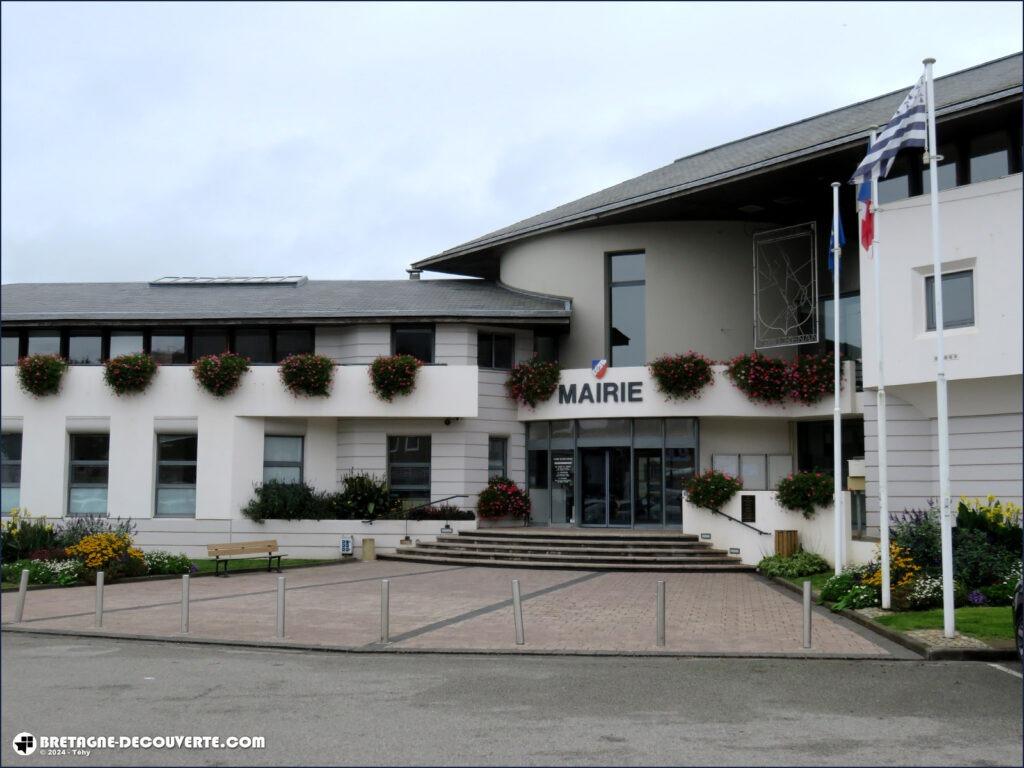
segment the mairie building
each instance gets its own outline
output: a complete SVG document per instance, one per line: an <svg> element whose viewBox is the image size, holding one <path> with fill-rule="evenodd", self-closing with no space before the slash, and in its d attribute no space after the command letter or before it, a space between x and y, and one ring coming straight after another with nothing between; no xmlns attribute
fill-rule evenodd
<svg viewBox="0 0 1024 768"><path fill-rule="evenodd" d="M349 473L368 472L388 479L393 493L412 505L446 501L471 510L490 476L507 476L530 493L533 527L684 531L701 536L749 564L772 551L774 530L797 529L806 548L834 558L832 509L808 519L779 507L773 488L798 469L832 471L834 400L767 405L750 400L724 374L727 361L754 352L786 359L832 351L834 313L840 313L845 560L867 560L878 536L878 466L876 306L881 308L888 403L889 501L891 510L923 508L938 494L934 319L928 171L918 150L902 152L879 190L880 294L874 290L873 262L859 242L855 187L845 183L865 153L870 129L886 123L906 93L905 89L675 160L660 168L415 262L400 281L331 281L303 277L191 278L154 276L152 282L9 284L2 287L2 507L57 518L86 514L133 518L141 545L201 554L207 542L276 536L296 556L337 552L339 534L371 535L385 552L407 534L425 541L439 532L437 523L330 521L257 526L240 513L265 478L300 482L335 491ZM1015 55L936 79L946 365L949 378L952 494L1022 501L1022 57ZM713 383L694 399L669 399L659 392L647 365L658 357L692 351L716 360ZM279 361L301 351L329 356L337 367L328 397L295 397L280 383ZM513 366L534 357L558 362L563 370L557 393L534 408L510 400L504 384ZM218 399L195 385L191 362L228 348L253 361L237 392ZM411 395L382 401L369 386L368 366L377 356L411 353L424 363ZM150 353L161 367L145 393L119 397L104 384L104 360L138 350ZM689 504L682 489L687 476L712 468L740 476L744 489L718 514ZM36 398L19 389L16 362L35 353L58 353L71 362L58 395ZM847 242L839 258L840 296L836 307L829 261L832 181L842 181L840 203ZM460 521L462 529L489 522Z"/></svg>

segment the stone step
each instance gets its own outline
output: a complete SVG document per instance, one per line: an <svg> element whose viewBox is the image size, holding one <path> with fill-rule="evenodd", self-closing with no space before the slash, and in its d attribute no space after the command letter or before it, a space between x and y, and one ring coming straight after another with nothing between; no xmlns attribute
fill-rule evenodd
<svg viewBox="0 0 1024 768"><path fill-rule="evenodd" d="M681 540L698 541L698 535L676 531L635 529L581 528L543 528L518 527L514 528L480 528L459 533L464 536L482 536L498 538L509 538L538 537L542 538L596 540L608 539L635 540Z"/></svg>
<svg viewBox="0 0 1024 768"><path fill-rule="evenodd" d="M557 561L574 561L594 563L683 563L739 562L738 558L720 554L701 556L636 555L621 553L608 553L596 555L582 555L574 553L526 553L503 551L483 552L451 549L443 550L431 550L420 545L416 547L398 547L396 552L407 555L418 553L463 559L465 558L515 560L529 562L546 560Z"/></svg>
<svg viewBox="0 0 1024 768"><path fill-rule="evenodd" d="M753 572L755 567L737 561L714 563L623 563L546 560L531 561L527 563L520 560L501 559L497 558L485 559L457 558L435 555L428 555L419 550L413 550L412 553L400 552L378 555L379 559L399 561L467 566L599 571L698 572Z"/></svg>
<svg viewBox="0 0 1024 768"><path fill-rule="evenodd" d="M533 543L513 542L487 543L439 538L438 542L422 542L417 546L440 550L467 550L485 552L541 553L550 552L563 553L596 554L606 556L624 553L635 555L686 556L699 557L728 554L725 550L711 548L710 545L694 543L682 546L652 548L639 546L618 548L608 547L568 546L561 543Z"/></svg>
<svg viewBox="0 0 1024 768"><path fill-rule="evenodd" d="M664 549L695 547L696 548L710 546L706 543L695 539L661 540L629 539L602 537L572 539L564 537L558 538L544 538L536 536L529 536L520 538L510 537L494 537L472 533L465 534L441 534L437 536L438 541L444 541L500 545L537 545L567 547L581 547L615 549L633 548Z"/></svg>

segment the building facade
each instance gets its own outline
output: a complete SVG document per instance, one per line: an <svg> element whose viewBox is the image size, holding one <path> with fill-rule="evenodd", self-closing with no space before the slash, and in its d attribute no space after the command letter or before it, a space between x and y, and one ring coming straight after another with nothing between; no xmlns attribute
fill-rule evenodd
<svg viewBox="0 0 1024 768"><path fill-rule="evenodd" d="M192 547L215 531L246 532L240 511L262 479L301 480L323 490L336 490L347 473L368 472L388 478L393 492L411 504L445 500L471 509L490 476L505 475L529 490L536 525L681 529L700 534L754 562L772 547L771 530L799 528L806 547L833 557L830 510L809 521L778 507L772 488L795 469L831 469L833 403L766 405L751 401L725 377L725 361L753 351L784 358L831 349L834 305L827 253L832 180L846 180L865 151L868 128L886 121L904 95L900 91L695 155L413 264L409 281L362 281L158 279L149 284L3 285L3 509L18 506L53 517L90 513L136 518L146 546ZM944 271L941 283L947 311L953 493L1021 499L1021 210L1021 58L1017 55L937 80ZM872 262L851 237L840 258L844 475L849 474L848 559L864 559L877 526L877 439L874 306L882 301L889 408L890 508L918 507L937 494L931 261L926 174L918 153L901 156L881 190L882 296L873 295ZM670 400L659 392L646 365L659 356L690 350L717 360L713 384L694 400ZM280 384L277 362L302 350L327 354L337 365L331 396L297 399ZM238 393L217 399L195 386L189 364L199 356L231 348L255 362ZM518 405L504 392L509 369L535 355L561 363L560 391L534 408ZM127 351L148 351L162 364L151 388L138 396L117 397L103 384L102 360ZM407 351L424 361L414 393L387 403L374 396L366 368L377 356ZM690 505L681 490L685 477L712 467L740 475L745 492L720 516ZM18 389L14 362L36 352L57 352L72 361L59 395L36 399ZM780 329L772 306L803 302L783 344L764 340ZM857 232L853 189L843 185L844 230ZM460 279L419 280L423 270L457 275ZM772 275L783 264L799 290Z"/></svg>

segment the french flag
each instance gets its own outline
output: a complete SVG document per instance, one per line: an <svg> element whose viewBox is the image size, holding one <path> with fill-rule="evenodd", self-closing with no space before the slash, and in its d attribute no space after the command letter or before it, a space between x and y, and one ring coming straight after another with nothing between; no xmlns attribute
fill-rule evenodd
<svg viewBox="0 0 1024 768"><path fill-rule="evenodd" d="M870 253L871 247L874 237L874 214L872 211L871 188L870 182L866 182L859 185L857 201L857 207L860 223L860 232L861 244L864 249Z"/></svg>

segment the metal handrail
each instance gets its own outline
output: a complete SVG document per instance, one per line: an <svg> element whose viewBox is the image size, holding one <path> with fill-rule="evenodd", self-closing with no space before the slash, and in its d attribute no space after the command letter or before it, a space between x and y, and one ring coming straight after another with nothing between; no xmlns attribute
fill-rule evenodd
<svg viewBox="0 0 1024 768"><path fill-rule="evenodd" d="M404 510L404 514L403 518L406 524L406 536L407 538L408 524L411 512L430 507L457 498L468 498L467 494L460 494L447 497L423 504ZM373 525L374 520L367 519L360 522Z"/></svg>
<svg viewBox="0 0 1024 768"><path fill-rule="evenodd" d="M713 514L717 514L727 518L728 519L751 529L762 535L766 535L771 536L770 532L763 531L748 523L718 510L708 508Z"/></svg>

